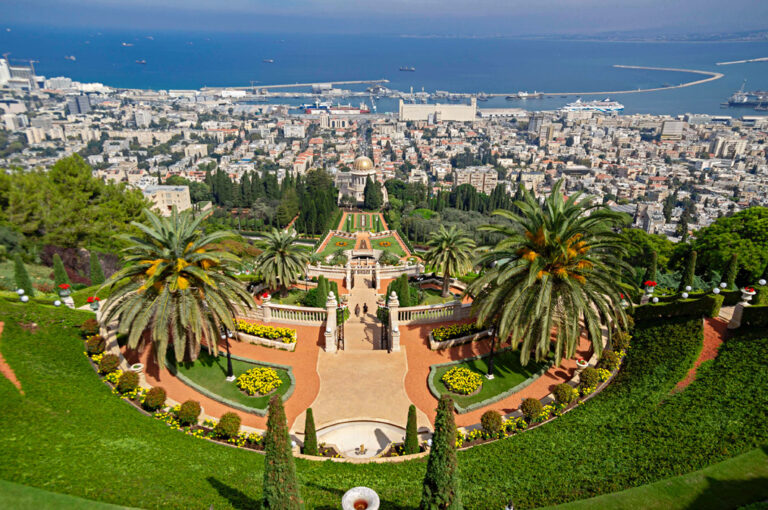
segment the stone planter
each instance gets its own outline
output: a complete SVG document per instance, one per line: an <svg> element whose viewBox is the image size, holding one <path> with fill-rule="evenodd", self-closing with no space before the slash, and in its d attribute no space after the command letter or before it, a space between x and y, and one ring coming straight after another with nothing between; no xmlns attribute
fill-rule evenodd
<svg viewBox="0 0 768 510"><path fill-rule="evenodd" d="M280 342L280 341L268 339L251 335L241 332L237 333L241 339L253 344L266 346L289 351L295 351L297 343L296 342L292 343Z"/></svg>
<svg viewBox="0 0 768 510"><path fill-rule="evenodd" d="M71 290L69 289L59 289L58 294L59 292L59 296L63 298L71 295Z"/></svg>
<svg viewBox="0 0 768 510"><path fill-rule="evenodd" d="M439 341L434 340L431 331L429 334L429 342L431 350L439 350L449 348L458 345L475 341L490 335L490 330L486 330L454 339Z"/></svg>
<svg viewBox="0 0 768 510"><path fill-rule="evenodd" d="M747 303L749 302L756 293L757 292L753 289L742 288L741 291L742 294L741 297L742 302Z"/></svg>
<svg viewBox="0 0 768 510"><path fill-rule="evenodd" d="M144 368L144 364L142 363L135 363L130 366L130 369L135 372L139 374L143 373Z"/></svg>
<svg viewBox="0 0 768 510"><path fill-rule="evenodd" d="M354 487L346 492L342 498L342 510L378 510L380 505L380 500L376 492L367 487Z"/></svg>
<svg viewBox="0 0 768 510"><path fill-rule="evenodd" d="M99 302L95 301L91 303L89 303L90 308L95 312L97 312L99 309Z"/></svg>
<svg viewBox="0 0 768 510"><path fill-rule="evenodd" d="M577 367L576 372L579 373L589 366L588 361L583 359L579 359L578 361L577 359Z"/></svg>

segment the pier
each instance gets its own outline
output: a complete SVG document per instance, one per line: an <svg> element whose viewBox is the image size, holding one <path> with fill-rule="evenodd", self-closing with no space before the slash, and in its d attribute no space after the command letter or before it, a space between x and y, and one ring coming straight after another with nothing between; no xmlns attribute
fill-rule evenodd
<svg viewBox="0 0 768 510"><path fill-rule="evenodd" d="M728 65L748 63L763 62L768 61L768 57L761 57L759 58L748 59L722 62L718 62L715 64L719 66L724 65Z"/></svg>
<svg viewBox="0 0 768 510"><path fill-rule="evenodd" d="M324 85L349 85L370 84L389 83L389 80L385 79L377 79L373 80L336 81L323 82L285 84L261 85L244 86L224 87L204 87L200 90L207 91L234 90L247 90L258 89L262 90L269 89L296 88L303 88Z"/></svg>

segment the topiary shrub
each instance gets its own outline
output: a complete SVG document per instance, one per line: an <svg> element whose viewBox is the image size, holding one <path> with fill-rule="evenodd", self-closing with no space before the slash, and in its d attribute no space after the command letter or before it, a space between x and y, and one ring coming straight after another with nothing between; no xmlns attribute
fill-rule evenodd
<svg viewBox="0 0 768 510"><path fill-rule="evenodd" d="M241 417L237 414L233 412L229 412L222 415L222 416L214 428L214 432L217 437L229 439L228 438L237 437L240 429L241 421Z"/></svg>
<svg viewBox="0 0 768 510"><path fill-rule="evenodd" d="M620 362L618 357L614 351L607 350L609 351L604 351L601 357L596 366L598 368L602 368L607 370L612 371L618 368Z"/></svg>
<svg viewBox="0 0 768 510"><path fill-rule="evenodd" d="M555 386L553 390L553 394L556 400L560 404L567 405L571 403L575 400L574 388L566 383L562 383Z"/></svg>
<svg viewBox="0 0 768 510"><path fill-rule="evenodd" d="M417 422L416 409L414 405L410 405L407 420L406 434L404 442L404 454L414 454L420 451L417 427Z"/></svg>
<svg viewBox="0 0 768 510"><path fill-rule="evenodd" d="M587 367L581 372L580 376L579 389L595 388L599 383L599 375L596 369L592 367Z"/></svg>
<svg viewBox="0 0 768 510"><path fill-rule="evenodd" d="M304 448L303 453L307 455L311 455L315 456L318 455L318 447L316 431L312 408L308 408L305 417L305 429Z"/></svg>
<svg viewBox="0 0 768 510"><path fill-rule="evenodd" d="M628 332L620 330L614 330L611 336L611 344L614 351L618 351L627 350L630 342L631 336Z"/></svg>
<svg viewBox="0 0 768 510"><path fill-rule="evenodd" d="M90 318L83 322L80 327L81 332L85 337L95 335L99 332L99 324L97 320Z"/></svg>
<svg viewBox="0 0 768 510"><path fill-rule="evenodd" d="M139 383L139 377L137 372L131 371L126 371L118 378L117 388L120 393L129 393L133 391L138 387Z"/></svg>
<svg viewBox="0 0 768 510"><path fill-rule="evenodd" d="M494 410L487 410L481 417L481 425L484 431L488 434L493 437L498 436L502 426L502 416L498 411Z"/></svg>
<svg viewBox="0 0 768 510"><path fill-rule="evenodd" d="M91 335L86 341L86 350L89 355L94 355L103 353L105 349L106 343L105 339L100 335Z"/></svg>
<svg viewBox="0 0 768 510"><path fill-rule="evenodd" d="M541 402L537 399L531 398L527 398L521 403L520 409L524 416L526 420L530 422L534 420L541 414L543 410L543 406Z"/></svg>
<svg viewBox="0 0 768 510"><path fill-rule="evenodd" d="M143 404L144 408L150 411L154 411L162 408L165 404L166 398L166 394L165 390L161 387L153 387L146 393L145 398Z"/></svg>
<svg viewBox="0 0 768 510"><path fill-rule="evenodd" d="M197 424L199 416L201 412L201 407L199 402L192 400L188 400L182 404L178 412L178 420L184 425L192 425Z"/></svg>
<svg viewBox="0 0 768 510"><path fill-rule="evenodd" d="M118 368L119 364L119 356L112 354L105 354L101 359L98 366L100 374L107 374L114 371Z"/></svg>

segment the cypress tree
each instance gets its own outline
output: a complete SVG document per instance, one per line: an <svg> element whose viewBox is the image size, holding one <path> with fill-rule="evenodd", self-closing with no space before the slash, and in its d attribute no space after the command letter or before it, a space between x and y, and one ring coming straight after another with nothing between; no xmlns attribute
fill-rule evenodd
<svg viewBox="0 0 768 510"><path fill-rule="evenodd" d="M291 450L291 442L288 432L285 412L281 398L276 395L270 399L268 413L267 429L265 439L265 459L263 483L263 497L262 508L276 510L300 510L304 508L300 493L293 456Z"/></svg>
<svg viewBox="0 0 768 510"><path fill-rule="evenodd" d="M767 263L761 277L759 278L763 279L768 280L768 263Z"/></svg>
<svg viewBox="0 0 768 510"><path fill-rule="evenodd" d="M415 405L410 405L408 413L406 432L404 444L404 454L414 454L419 452L419 441L417 429L417 424L416 409Z"/></svg>
<svg viewBox="0 0 768 510"><path fill-rule="evenodd" d="M35 296L35 294L30 277L22 260L20 254L17 253L14 258L14 270L15 280L17 288L23 289L30 298Z"/></svg>
<svg viewBox="0 0 768 510"><path fill-rule="evenodd" d="M317 290L316 292L315 307L322 308L324 307L328 296L329 290L328 282L326 278L321 274L318 278Z"/></svg>
<svg viewBox="0 0 768 510"><path fill-rule="evenodd" d="M725 280L728 289L735 289L735 282L739 267L738 262L738 254L734 253L731 257L726 268L725 274Z"/></svg>
<svg viewBox="0 0 768 510"><path fill-rule="evenodd" d="M423 482L423 489L420 510L428 510L436 508L448 510L458 510L463 509L459 491L459 477L456 454L456 429L453 412L454 405L452 399L444 394L439 401L434 426L434 433L432 439L432 444L427 463L426 473Z"/></svg>
<svg viewBox="0 0 768 510"><path fill-rule="evenodd" d="M651 252L650 257L651 258L646 274L645 281L656 281L657 273L658 256L655 250Z"/></svg>
<svg viewBox="0 0 768 510"><path fill-rule="evenodd" d="M314 456L318 455L318 448L316 430L313 416L313 412L311 408L308 408L306 412L305 427L304 454Z"/></svg>
<svg viewBox="0 0 768 510"><path fill-rule="evenodd" d="M70 284L70 281L62 260L58 253L55 253L53 257L53 262L54 282L56 287L62 284Z"/></svg>
<svg viewBox="0 0 768 510"><path fill-rule="evenodd" d="M105 282L105 278L102 267L98 258L98 255L94 251L90 251L90 273L91 285L100 285Z"/></svg>
<svg viewBox="0 0 768 510"><path fill-rule="evenodd" d="M686 263L686 267L678 289L679 292L684 292L686 286L692 286L694 279L697 255L697 251L693 250L689 254Z"/></svg>

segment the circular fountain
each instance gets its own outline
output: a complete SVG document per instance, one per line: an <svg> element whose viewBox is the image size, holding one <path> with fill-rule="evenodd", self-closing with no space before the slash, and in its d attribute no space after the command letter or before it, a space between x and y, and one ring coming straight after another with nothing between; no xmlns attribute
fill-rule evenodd
<svg viewBox="0 0 768 510"><path fill-rule="evenodd" d="M342 510L378 510L380 505L380 500L376 492L367 487L354 487L346 492L342 498Z"/></svg>

